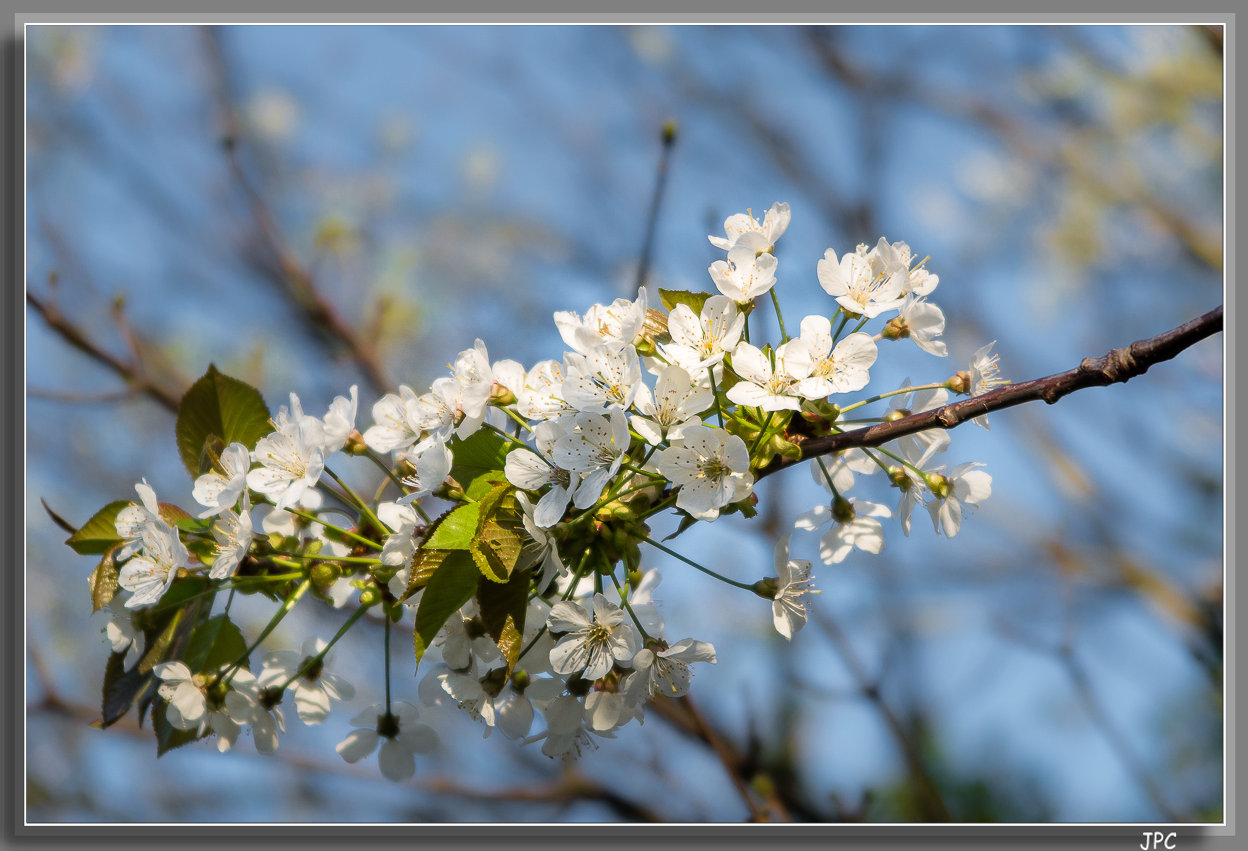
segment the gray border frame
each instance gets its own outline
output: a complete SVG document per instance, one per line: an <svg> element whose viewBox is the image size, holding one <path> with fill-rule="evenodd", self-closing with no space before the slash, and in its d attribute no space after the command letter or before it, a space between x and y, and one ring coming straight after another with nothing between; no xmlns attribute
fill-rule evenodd
<svg viewBox="0 0 1248 851"><path fill-rule="evenodd" d="M1071 848L1139 847L1146 828L1176 833L1177 848L1236 848L1238 751L1233 709L1239 706L1237 667L1227 665L1224 680L1225 826L1065 825L978 826L910 825L849 826L816 825L596 826L588 825L402 826L200 825L189 835L184 825L132 826L29 826L24 824L25 779L17 771L20 753L24 770L24 724L18 726L18 697L24 694L16 648L24 647L25 618L9 618L5 681L13 685L13 697L0 707L0 759L12 769L3 803L5 824L0 847L77 847L85 842L107 846L155 841L194 845L247 838L248 844L281 845L288 841L320 847L348 839L385 847L408 846L413 839L453 842L460 848L497 847L500 839L516 849L567 843L631 844L639 840L753 849L761 840L790 847L821 847L850 838L879 848L942 847L1050 847L1055 841ZM380 4L381 10L355 14L314 11L257 13L252 5L230 3L212 13L169 13L166 4L129 0L127 12L102 14L82 0L80 10L56 10L14 13L15 30L4 46L5 68L12 73L5 104L14 149L2 179L14 223L24 222L24 53L23 26L28 23L306 23L472 23L473 18L494 23L707 23L698 11L671 12L671 5L622 12L586 12L577 4L543 0L541 11L500 11L474 3L455 10L413 14L406 3ZM1224 296L1229 317L1224 335L1224 435L1233 436L1239 418L1234 380L1236 296L1233 285L1236 270L1238 185L1233 153L1238 134L1235 96L1238 86L1236 14L1228 11L1174 14L1172 4L1149 2L1156 12L1142 12L1137 2L1130 13L1088 12L1085 7L1045 15L1002 13L998 4L963 3L961 13L907 12L906 23L1208 23L1225 25L1225 107ZM6 232L4 245L13 273L13 286L6 289L5 397L14 401L2 419L7 451L0 458L0 478L14 495L0 531L16 551L12 564L24 563L24 530L17 527L18 507L24 504L25 456L25 308L18 294L24 291L24 252L15 229ZM868 12L829 13L825 3L806 1L760 15L757 4L733 3L733 9L716 8L716 19L751 24L890 22L901 10L875 8ZM1224 438L1224 483L1225 647L1234 648L1237 629L1233 614L1239 595L1233 566L1237 549L1236 487L1238 460L1233 439ZM8 569L2 579L10 601L25 601L25 576Z"/></svg>

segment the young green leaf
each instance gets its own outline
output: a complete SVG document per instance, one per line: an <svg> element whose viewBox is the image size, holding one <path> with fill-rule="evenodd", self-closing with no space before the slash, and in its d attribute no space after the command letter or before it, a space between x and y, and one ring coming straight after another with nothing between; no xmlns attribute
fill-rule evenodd
<svg viewBox="0 0 1248 851"><path fill-rule="evenodd" d="M659 288L660 300L669 312L679 304L686 304L696 316L700 313L707 299L711 297L712 293L669 290Z"/></svg>
<svg viewBox="0 0 1248 851"><path fill-rule="evenodd" d="M467 503L450 511L441 517L429 536L424 545L432 549L443 549L466 550L470 548L477 533L480 507L477 503Z"/></svg>
<svg viewBox="0 0 1248 851"><path fill-rule="evenodd" d="M414 633L414 651L418 664L438 632L450 617L471 599L477 588L479 575L469 554L461 550L449 551L429 581L417 609Z"/></svg>
<svg viewBox="0 0 1248 851"><path fill-rule="evenodd" d="M477 478L491 475L498 481L504 477L503 471L506 457L512 445L495 432L485 429L480 429L465 440L454 440L451 445L453 456L453 462L450 475L466 492L471 490Z"/></svg>
<svg viewBox="0 0 1248 851"><path fill-rule="evenodd" d="M244 382L221 373L211 364L206 372L184 395L179 406L175 432L180 456L193 479L206 472L204 447L210 442L215 446L238 442L251 449L259 439L272 431L270 414L259 391Z"/></svg>
<svg viewBox="0 0 1248 851"><path fill-rule="evenodd" d="M528 594L530 583L530 574L524 571L516 571L506 583L498 583L483 577L478 583L477 598L481 616L489 634L495 641L507 662L507 671L509 675L517 661L523 645L522 640L526 613L528 608Z"/></svg>
<svg viewBox="0 0 1248 851"><path fill-rule="evenodd" d="M79 554L103 554L121 540L116 531L116 518L122 509L132 503L126 500L117 500L110 503L98 511L81 527L68 538L66 543Z"/></svg>
<svg viewBox="0 0 1248 851"><path fill-rule="evenodd" d="M153 725L157 739L157 757L162 756L169 751L193 741L198 737L196 730L183 730L173 727L166 717L166 711L167 703L161 699L153 712Z"/></svg>
<svg viewBox="0 0 1248 851"><path fill-rule="evenodd" d="M247 643L239 628L224 614L219 614L199 623L190 635L182 660L192 673L210 673L232 664L246 653ZM241 666L249 669L249 661L244 658Z"/></svg>

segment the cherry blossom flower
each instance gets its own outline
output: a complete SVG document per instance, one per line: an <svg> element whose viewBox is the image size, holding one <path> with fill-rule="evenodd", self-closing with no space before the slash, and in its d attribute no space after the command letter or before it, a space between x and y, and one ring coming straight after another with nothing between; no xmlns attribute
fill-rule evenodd
<svg viewBox="0 0 1248 851"><path fill-rule="evenodd" d="M557 466L583 475L575 493L573 503L577 509L587 509L598 500L604 488L620 468L630 443L627 420L622 410L616 410L605 415L581 413L570 422L571 428L556 441L551 451Z"/></svg>
<svg viewBox="0 0 1248 851"><path fill-rule="evenodd" d="M530 563L536 566L536 573L534 583L539 592L544 590L558 578L567 574L568 570L558 552L556 541L537 520L536 510L525 493L517 492L514 497L521 509L521 520L532 543L526 547L532 557Z"/></svg>
<svg viewBox="0 0 1248 851"><path fill-rule="evenodd" d="M640 646L640 639L634 627L628 621L626 612L608 601L600 592L593 597L593 618L582 604L575 601L563 601L553 606L546 623L552 633L566 633L550 653L551 664L555 672L562 675L580 673L585 680L596 680L606 675L617 662L627 667Z"/></svg>
<svg viewBox="0 0 1248 851"><path fill-rule="evenodd" d="M801 514L796 520L795 528L806 531L814 531L831 522L831 528L820 538L820 558L826 564L834 564L842 562L853 548L877 555L884 546L882 527L877 517L890 517L892 512L886 506L869 501L837 496L830 506L818 505L812 511Z"/></svg>
<svg viewBox="0 0 1248 851"><path fill-rule="evenodd" d="M555 525L562 517L579 482L579 475L556 465L551 459L557 441L564 435L564 431L552 422L542 422L537 425L533 433L538 452L519 448L508 453L504 463L504 472L508 481L519 489L535 491L549 484L551 488L539 499L532 518L538 527L547 528Z"/></svg>
<svg viewBox="0 0 1248 851"><path fill-rule="evenodd" d="M197 478L195 482L192 495L197 502L207 508L197 516L203 519L235 507L240 497L246 489L246 478L251 465L251 453L244 444L236 442L227 446L222 452L219 459L221 472L211 471Z"/></svg>
<svg viewBox="0 0 1248 851"><path fill-rule="evenodd" d="M668 344L661 344L659 348L669 362L675 361L681 353L674 350L680 348L691 351L697 361L706 367L721 362L725 354L731 351L740 340L746 317L740 312L732 299L724 295L708 297L697 316L687 304L680 303L673 308L668 317L667 326L672 342Z"/></svg>
<svg viewBox="0 0 1248 851"><path fill-rule="evenodd" d="M722 508L747 497L752 489L753 477L749 470L749 453L741 438L722 429L698 425L685 428L680 444L661 450L655 458L659 472L680 488L675 505L696 518L711 521L717 518Z"/></svg>
<svg viewBox="0 0 1248 851"><path fill-rule="evenodd" d="M426 440L416 446L400 452L398 458L409 463L415 470L415 474L401 478L400 482L406 487L414 489L396 501L401 505L408 505L441 486L450 472L453 462L453 453L443 441L435 437Z"/></svg>
<svg viewBox="0 0 1248 851"><path fill-rule="evenodd" d="M765 411L800 410L802 397L797 388L800 381L810 376L811 361L806 343L798 338L782 345L775 351L775 366L765 353L747 342L739 342L732 353L732 368L742 380L730 388L727 393L728 399L740 405L758 407Z"/></svg>
<svg viewBox="0 0 1248 851"><path fill-rule="evenodd" d="M685 638L674 645L660 649L642 648L633 659L634 675L651 696L680 697L688 693L692 675L689 666L696 662L716 663L715 649L710 643Z"/></svg>
<svg viewBox="0 0 1248 851"><path fill-rule="evenodd" d="M808 594L817 593L812 586L811 566L809 560L790 560L788 556L789 550L789 536L784 536L777 543L775 554L775 564L777 579L772 605L774 627L781 635L790 640L794 634L804 626L806 621L806 604L801 598Z"/></svg>
<svg viewBox="0 0 1248 851"><path fill-rule="evenodd" d="M417 707L404 702L393 702L388 714L380 704L369 707L351 720L354 726L371 725L355 730L336 746L337 752L349 763L355 763L372 753L380 744L379 763L381 772L389 781L400 782L415 775L415 755L430 753L436 744L436 735L430 726L418 721Z"/></svg>
<svg viewBox="0 0 1248 851"><path fill-rule="evenodd" d="M973 396L985 393L999 386L1006 385L1009 381L1000 376L998 359L1000 355L990 354L991 350L997 342L993 341L977 350L972 357L970 367L970 383L969 394ZM972 419L973 423L985 429L990 429L986 413Z"/></svg>
<svg viewBox="0 0 1248 851"><path fill-rule="evenodd" d="M937 535L942 532L948 537L954 537L958 532L967 506L975 507L991 495L991 475L975 468L985 466L977 462L962 464L950 470L948 474L932 473L927 474L928 485L934 498L929 501L928 506Z"/></svg>
<svg viewBox="0 0 1248 851"><path fill-rule="evenodd" d="M766 253L759 255L754 248L747 245L737 245L729 251L727 260L716 260L708 269L713 282L718 290L737 304L742 305L751 303L756 297L768 293L775 284L775 273L777 261L774 255Z"/></svg>
<svg viewBox="0 0 1248 851"><path fill-rule="evenodd" d="M635 431L649 444L657 446L665 439L675 441L680 439L686 430L701 423L700 414L712 406L714 397L710 389L693 382L689 373L679 366L669 365L659 373L653 398L645 384L639 385L637 396L634 403L640 414L631 416L630 421Z"/></svg>
<svg viewBox="0 0 1248 851"><path fill-rule="evenodd" d="M399 394L386 394L372 406L374 424L363 433L363 438L367 446L377 452L384 453L408 447L420 439L421 429L418 419L417 396L410 387L401 384Z"/></svg>
<svg viewBox="0 0 1248 851"><path fill-rule="evenodd" d="M647 294L645 288L640 288L637 299L633 301L623 298L617 299L608 306L595 304L588 310L583 318L573 311L559 311L554 314L554 321L565 344L574 351L581 354L589 354L590 350L605 345L619 349L632 344L641 333L645 320L647 308Z"/></svg>
<svg viewBox="0 0 1248 851"><path fill-rule="evenodd" d="M553 419L573 413L577 410L565 401L562 395L562 387L564 379L562 365L556 360L546 360L538 363L526 373L523 386L517 394L517 412L528 420L542 420Z"/></svg>
<svg viewBox="0 0 1248 851"><path fill-rule="evenodd" d="M591 349L584 355L569 351L564 357L564 380L561 387L562 397L577 410L583 412L599 412L613 405L627 409L632 403L641 381L641 369L636 350L631 347L618 348L606 344Z"/></svg>
<svg viewBox="0 0 1248 851"><path fill-rule="evenodd" d="M253 460L263 466L251 470L247 476L247 486L272 500L276 508L284 509L293 505L307 492L315 487L324 469L324 452L320 442L320 429L311 427L306 421L288 424L284 430L274 432L260 439L252 453Z"/></svg>
<svg viewBox="0 0 1248 851"><path fill-rule="evenodd" d="M714 247L729 251L740 244L758 252L770 250L788 227L791 216L789 204L777 202L765 214L761 224L752 215L752 211L731 215L724 222L725 237L707 236Z"/></svg>
<svg viewBox="0 0 1248 851"><path fill-rule="evenodd" d="M141 548L143 532L150 526L170 528L168 523L161 518L159 505L154 491L145 479L135 485L135 489L140 498L141 503L131 503L120 510L114 522L115 529L123 544L114 556L117 561L123 561Z"/></svg>
<svg viewBox="0 0 1248 851"><path fill-rule="evenodd" d="M322 723L329 714L331 700L351 700L356 692L351 683L341 676L325 670L326 656L305 670L301 670L309 660L325 650L327 643L318 637L306 640L299 653L292 651L276 651L265 655L262 672L257 679L259 687L265 690L286 686L293 689L297 714L305 724L314 725Z"/></svg>
<svg viewBox="0 0 1248 851"><path fill-rule="evenodd" d="M170 587L179 569L188 563L189 552L181 542L176 531L164 523L146 525L141 535L142 551L128 560L118 572L118 585L133 594L125 604L128 609L155 604Z"/></svg>
<svg viewBox="0 0 1248 851"><path fill-rule="evenodd" d="M123 669L131 669L141 658L145 649L145 633L135 625L132 613L125 608L123 599L115 596L108 605L111 617L105 628L105 635L114 654L124 653Z"/></svg>
<svg viewBox="0 0 1248 851"><path fill-rule="evenodd" d="M877 357L877 347L870 335L860 332L852 333L833 345L830 321L825 317L812 315L802 319L799 338L804 345L809 362L809 375L797 382L796 391L806 399L822 399L836 393L854 392L863 388L869 383L869 369Z"/></svg>
<svg viewBox="0 0 1248 851"><path fill-rule="evenodd" d="M249 496L243 493L241 510L237 513L228 509L221 512L212 528L212 532L217 544L214 561L208 574L210 578L220 580L232 575L249 552L253 537L253 524L250 512L251 508Z"/></svg>
<svg viewBox="0 0 1248 851"><path fill-rule="evenodd" d="M945 342L933 338L942 334L945 326L945 320L942 310L911 293L904 297L897 316L890 320L882 334L886 339L911 339L924 351L936 356L943 357L947 355L947 348Z"/></svg>
<svg viewBox="0 0 1248 851"><path fill-rule="evenodd" d="M817 265L817 274L820 285L844 310L857 315L873 318L886 311L898 308L902 302L900 282L895 275L875 275L869 258L862 253L847 253L838 260L835 251L829 248Z"/></svg>

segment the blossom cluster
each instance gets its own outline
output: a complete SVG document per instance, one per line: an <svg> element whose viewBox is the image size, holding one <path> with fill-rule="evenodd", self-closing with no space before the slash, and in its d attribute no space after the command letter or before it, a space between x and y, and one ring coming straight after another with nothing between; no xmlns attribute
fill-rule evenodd
<svg viewBox="0 0 1248 851"><path fill-rule="evenodd" d="M710 243L726 253L707 270L717 293L659 292L553 315L565 353L527 367L513 360L493 360L479 339L421 394L405 384L371 405L371 424L357 428L358 388L334 399L323 418L307 414L294 393L258 436L204 441L205 465L193 481L197 517L158 502L146 481L136 486L140 499L115 513L111 557L118 587L131 594L113 613L108 638L127 669L151 670L170 727L199 737L213 734L224 751L248 728L260 752L273 752L285 722L279 706L289 691L303 723L323 723L333 702L353 699L354 687L324 667L329 648L373 606L389 625L412 618L419 662L426 645L440 647L441 661L424 672L417 691L421 705L455 704L491 731L540 746L547 756L573 755L643 715L647 702L687 694L694 664L717 661L712 643L688 637L669 642L655 592L660 574L642 566L642 543L672 553L650 537L650 518L672 510L685 526L735 513L753 516L756 481L780 459L803 460L804 441L941 407L956 393L979 394L1002 382L989 344L977 352L968 368L935 383L852 398L868 387L882 345L909 338L928 356L946 357L943 311L927 300L940 281L904 242L879 241L839 255L829 248L814 271L829 300L826 314L805 315L789 337L779 309L774 247L790 223L787 204L775 204L760 221L747 212L729 217ZM796 532L819 532L818 555L826 566L884 548L883 520L894 517L908 536L914 508L925 507L938 534L957 535L965 514L989 496L991 479L978 463L939 464L951 437L935 428L880 446L809 459L810 472L829 498L795 520ZM271 627L309 590L336 608L353 606L351 618L335 638L268 653L256 675L249 658L267 634L211 663L151 656L163 600L178 579L200 579L207 590L260 591L282 602ZM408 778L435 740L414 704L389 700L362 712L337 751L352 763L379 749L381 771L392 780ZM789 535L776 545L774 575L743 582L673 553L704 573L771 601L774 629L789 640L803 627L813 583L810 561L789 558ZM369 456L388 478L372 500L359 497L330 469L337 455ZM750 318L766 296L774 306L783 339L775 346L750 337ZM871 475L898 491L894 507L848 494ZM860 420L846 415L886 399L892 407ZM456 598L447 587L461 588L479 570L479 589ZM341 506L355 519L348 529L330 522Z"/></svg>

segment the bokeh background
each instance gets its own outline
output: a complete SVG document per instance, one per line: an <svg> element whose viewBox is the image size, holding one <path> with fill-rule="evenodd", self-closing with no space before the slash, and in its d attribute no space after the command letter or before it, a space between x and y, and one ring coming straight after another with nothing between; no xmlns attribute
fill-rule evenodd
<svg viewBox="0 0 1248 851"><path fill-rule="evenodd" d="M474 338L527 365L563 353L550 314L634 294L667 120L677 127L646 280L651 287L704 290L725 216L787 200L793 224L777 246L779 291L789 322L834 308L814 279L817 259L881 237L907 241L938 275L950 357L941 363L907 344L883 348L872 387L945 379L982 344L997 339L1003 375L1018 381L1052 373L1200 315L1222 302L1222 39L1217 27L362 26L84 27L27 28L27 820L41 822L743 820L742 786L777 819L828 821L1219 821L1222 817L1222 343L1218 335L1132 382L994 414L991 431L959 427L946 460L986 462L994 494L951 541L937 537L921 515L908 539L891 523L884 553L821 566L814 533L793 534L793 556L817 560L812 620L790 645L773 632L768 605L653 552L669 634L714 642L720 662L697 671L692 696L719 749L673 712L657 712L568 765L481 729L454 710L427 710L442 742L409 785L387 784L371 760L349 767L332 751L354 713L380 695L380 630L361 627L336 647L333 668L351 674L361 695L317 729L292 721L276 757L258 756L249 740L224 757L202 742L157 758L149 728L93 729L107 647L86 591L93 560L71 552L39 500L75 524L146 477L163 500L191 504L168 406L210 363L261 388L273 410L294 390L312 412L359 383L362 427L383 387L425 387ZM804 470L790 470L760 487L760 517L704 523L675 541L681 551L748 582L771 571L773 541L822 497ZM344 615L311 603L282 625L273 646L294 648L309 631L329 637ZM269 607L232 609L254 636ZM861 483L854 494L893 504L895 496ZM395 670L410 672L408 644L395 641ZM399 677L396 696L415 700L415 681Z"/></svg>

